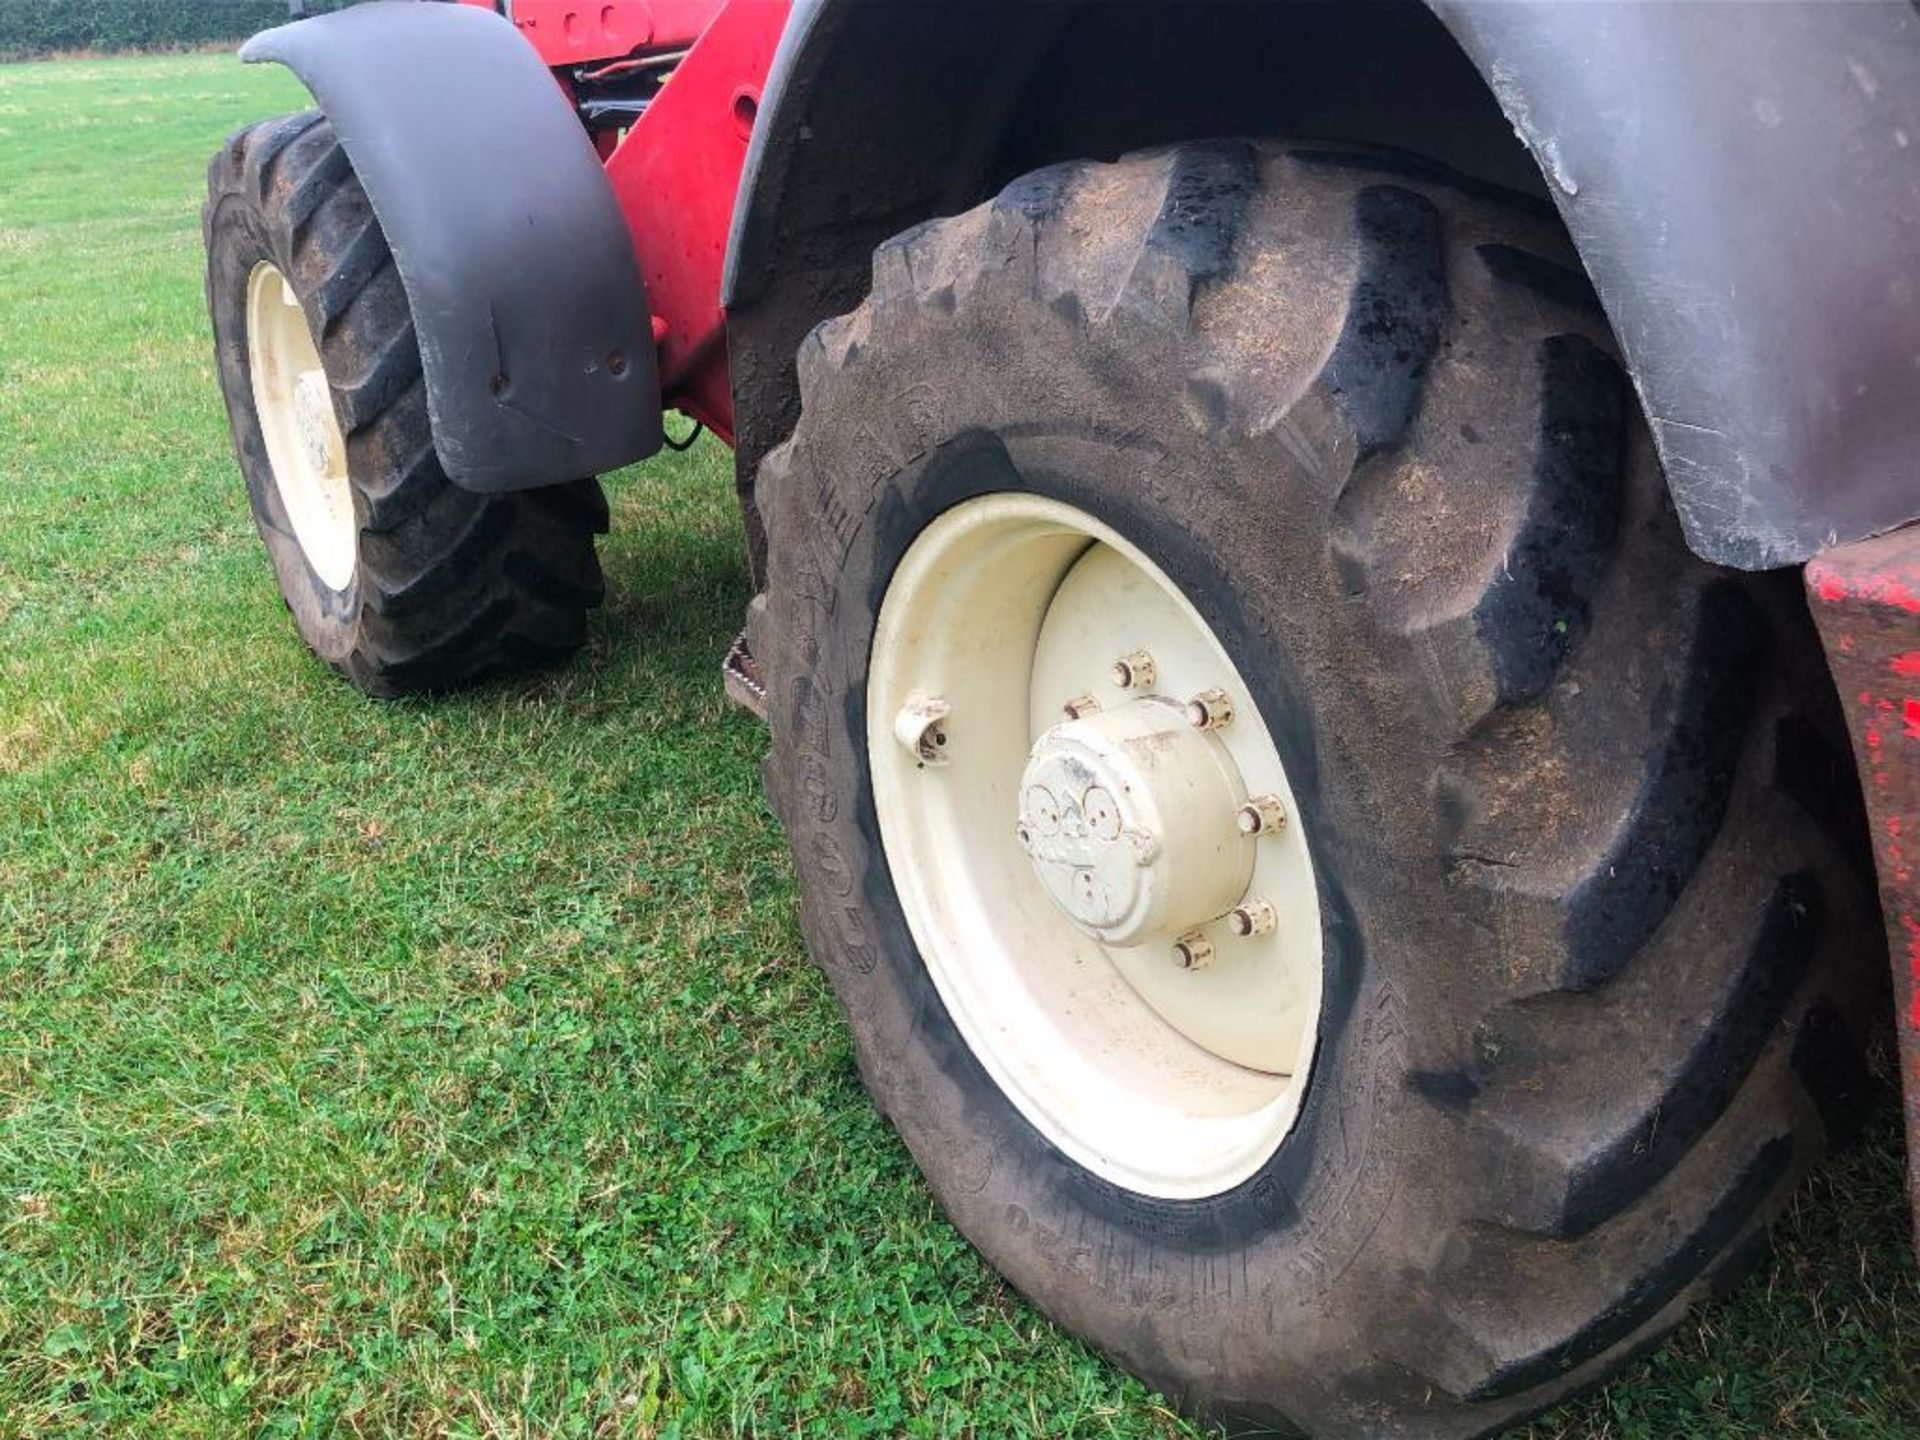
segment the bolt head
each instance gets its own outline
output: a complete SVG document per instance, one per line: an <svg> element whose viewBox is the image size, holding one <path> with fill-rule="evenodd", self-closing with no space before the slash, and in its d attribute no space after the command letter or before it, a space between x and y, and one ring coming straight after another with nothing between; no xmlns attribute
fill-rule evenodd
<svg viewBox="0 0 1920 1440"><path fill-rule="evenodd" d="M1099 711L1102 707L1097 697L1089 693L1077 696L1067 701L1062 707L1064 715L1070 720L1077 720Z"/></svg>

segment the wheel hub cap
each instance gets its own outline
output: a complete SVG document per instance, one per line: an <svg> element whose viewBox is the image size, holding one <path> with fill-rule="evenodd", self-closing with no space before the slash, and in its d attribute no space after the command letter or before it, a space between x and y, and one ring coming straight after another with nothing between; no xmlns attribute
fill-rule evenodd
<svg viewBox="0 0 1920 1440"><path fill-rule="evenodd" d="M294 405L298 436L305 463L317 472L325 474L335 470L334 437L337 432L324 372L312 368L299 374L294 387Z"/></svg>
<svg viewBox="0 0 1920 1440"><path fill-rule="evenodd" d="M1170 938L1225 913L1247 889L1254 865L1255 843L1236 829L1234 816L1247 794L1231 759L1218 741L1193 727L1177 705L1153 697L1062 723L1046 732L1033 747L1022 780L1017 834L1044 889L1066 918L1080 931L1108 945L1133 946Z"/></svg>

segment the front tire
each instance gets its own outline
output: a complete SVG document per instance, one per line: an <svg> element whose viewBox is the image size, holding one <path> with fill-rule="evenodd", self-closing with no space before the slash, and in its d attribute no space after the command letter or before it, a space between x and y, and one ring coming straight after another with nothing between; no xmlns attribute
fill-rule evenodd
<svg viewBox="0 0 1920 1440"><path fill-rule="evenodd" d="M234 134L211 163L206 211L207 289L219 378L250 503L283 596L308 647L357 687L376 696L442 690L496 674L561 660L585 642L587 614L605 594L593 538L607 529L607 505L595 478L505 495L474 495L449 481L434 450L421 365L408 300L379 222L326 118L310 112L262 122Z"/></svg>
<svg viewBox="0 0 1920 1440"><path fill-rule="evenodd" d="M762 633L774 741L767 779L801 873L803 930L846 1011L862 1073L954 1222L1039 1306L1199 1413L1327 1435L1473 1435L1497 1428L1601 1379L1753 1258L1765 1225L1860 1100L1850 1028L1871 978L1876 929L1846 848L1856 837L1805 618L1792 583L1714 571L1687 553L1606 327L1551 214L1379 154L1220 143L1038 172L965 215L924 225L879 250L870 300L802 346L802 421L758 477L771 566ZM1019 794L1027 755L967 742L1012 702L1038 752L1065 696L1039 695L1033 636L984 608L978 636L888 625L905 576L967 575L974 559L920 563L943 533L988 524L996 497L1032 497L1143 555L1203 620L1290 778L1318 899L1317 1047L1295 1111L1253 1166L1170 1185L1111 1162L1114 1139L1036 1106L941 974L1003 942L954 918L972 913L875 769L934 712L927 784L985 796ZM1127 986L1004 983L994 992L1032 1031L1074 1044L1089 996L1124 1006ZM997 667L886 694L896 647L989 650ZM1041 615L1062 569L1021 561L967 594L1035 586ZM1013 846L1012 812L948 835L951 846ZM1036 876L1006 871L1007 904L1040 912L1050 898ZM1119 1054L1145 1034L1131 1009L1108 1037ZM1036 972L1067 953L1038 926ZM1140 1112L1205 1103L1162 1090Z"/></svg>

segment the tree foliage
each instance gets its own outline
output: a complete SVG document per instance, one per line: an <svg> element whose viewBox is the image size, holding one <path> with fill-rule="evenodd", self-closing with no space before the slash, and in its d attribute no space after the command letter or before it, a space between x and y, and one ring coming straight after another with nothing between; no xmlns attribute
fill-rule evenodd
<svg viewBox="0 0 1920 1440"><path fill-rule="evenodd" d="M166 49L239 40L255 32L285 22L289 17L289 0L0 0L0 57L17 58L74 50ZM338 1L318 3L308 0L306 10L338 8Z"/></svg>

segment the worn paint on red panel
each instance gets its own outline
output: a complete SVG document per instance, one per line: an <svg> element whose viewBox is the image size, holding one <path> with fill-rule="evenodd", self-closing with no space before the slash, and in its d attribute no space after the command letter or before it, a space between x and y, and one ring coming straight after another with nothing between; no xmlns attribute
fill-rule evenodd
<svg viewBox="0 0 1920 1440"><path fill-rule="evenodd" d="M1911 614L1920 614L1920 567L1912 557L1897 557L1895 563L1873 570L1857 571L1840 568L1833 558L1839 552L1830 550L1809 564L1807 571L1807 583L1814 599L1829 604L1852 600L1898 609ZM1851 549L1875 545L1905 532L1897 532L1891 537L1884 536L1843 549Z"/></svg>
<svg viewBox="0 0 1920 1440"><path fill-rule="evenodd" d="M1920 831L1920 696L1910 693L1920 673L1920 525L1827 552L1806 567L1806 586L1840 693L1855 697L1849 720L1872 831L1895 988L1916 1237L1920 1246L1920 893L1906 837Z"/></svg>
<svg viewBox="0 0 1920 1440"><path fill-rule="evenodd" d="M1911 915L1902 915L1901 922L1907 933L1906 960L1909 981L1912 991L1908 1017L1909 1026L1920 1029L1920 920Z"/></svg>

